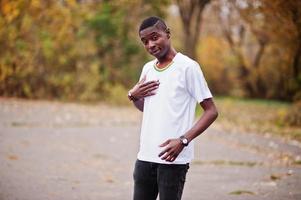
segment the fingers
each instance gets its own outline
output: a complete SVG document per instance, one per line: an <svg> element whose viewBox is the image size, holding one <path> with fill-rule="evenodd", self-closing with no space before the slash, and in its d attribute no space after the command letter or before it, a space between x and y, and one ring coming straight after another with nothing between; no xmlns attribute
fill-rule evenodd
<svg viewBox="0 0 301 200"><path fill-rule="evenodd" d="M147 89L158 87L160 83L158 82L160 81L150 81L145 83L144 83L140 85L139 84L139 88L141 89L141 91L149 90Z"/></svg>
<svg viewBox="0 0 301 200"><path fill-rule="evenodd" d="M151 93L152 91L157 89L159 86L159 81L149 81L145 83L144 82L146 78L146 76L144 76L141 80L141 81L136 84L130 91L134 97L141 98L148 96L154 95L156 93Z"/></svg>
<svg viewBox="0 0 301 200"><path fill-rule="evenodd" d="M175 160L183 149L184 148L179 139L170 139L168 140L167 140L158 147L165 147L165 149L161 152L160 152L158 156L163 160L170 162L176 161Z"/></svg>
<svg viewBox="0 0 301 200"><path fill-rule="evenodd" d="M160 82L159 84L159 80L154 80L146 82L146 75L144 75L142 79L136 84L134 88L130 90L133 96L135 96L137 98L143 98L149 96L155 95L156 93L152 92L157 89L158 89Z"/></svg>
<svg viewBox="0 0 301 200"><path fill-rule="evenodd" d="M154 92L150 92L146 93L143 97L146 97L151 96L157 94Z"/></svg>
<svg viewBox="0 0 301 200"><path fill-rule="evenodd" d="M169 155L169 153L168 152L170 148L167 148L161 152L159 153L159 155L157 156L162 157L161 159L163 159L166 155ZM165 155L165 156L162 155ZM163 157L162 156L163 156Z"/></svg>
<svg viewBox="0 0 301 200"><path fill-rule="evenodd" d="M152 92L158 88L160 86L153 86L146 89L143 89L141 92L142 95L146 95L151 92Z"/></svg>
<svg viewBox="0 0 301 200"><path fill-rule="evenodd" d="M166 141L160 145L159 146L159 147L163 147L166 146L167 146L163 151L159 153L159 155L157 156L161 157L162 160L167 160L168 157L169 159L175 155L175 153L173 152L171 147L168 147L168 146L167 145L169 144L171 140L168 140Z"/></svg>
<svg viewBox="0 0 301 200"><path fill-rule="evenodd" d="M163 160L169 160L177 155L172 152L168 152L162 157L160 158Z"/></svg>
<svg viewBox="0 0 301 200"><path fill-rule="evenodd" d="M156 83L151 83L153 84L149 84L141 88L141 86L139 89L141 97L145 97L154 95L157 94L153 91L157 89L158 89L159 85Z"/></svg>
<svg viewBox="0 0 301 200"><path fill-rule="evenodd" d="M172 162L177 158L178 154L173 152L174 151L166 151L165 153L161 152L159 155L159 157L161 157L161 159L169 162ZM163 155L160 156L160 154L161 154Z"/></svg>
<svg viewBox="0 0 301 200"><path fill-rule="evenodd" d="M170 143L170 139L168 140L167 140L163 143L159 145L159 147L163 147L169 144Z"/></svg>
<svg viewBox="0 0 301 200"><path fill-rule="evenodd" d="M176 156L172 157L169 161L171 162L176 161L174 160L178 157Z"/></svg>
<svg viewBox="0 0 301 200"><path fill-rule="evenodd" d="M177 157L179 155L171 155L169 156L165 159L165 160L169 162L173 162Z"/></svg>

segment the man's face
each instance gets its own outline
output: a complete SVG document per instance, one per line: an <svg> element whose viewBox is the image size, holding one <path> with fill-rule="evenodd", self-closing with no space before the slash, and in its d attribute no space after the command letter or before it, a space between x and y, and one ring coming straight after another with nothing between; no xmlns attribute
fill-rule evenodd
<svg viewBox="0 0 301 200"><path fill-rule="evenodd" d="M148 52L152 55L157 58L161 58L164 57L170 48L169 33L168 33L155 25L150 27L149 27L140 31L139 35L142 42L143 42L144 46Z"/></svg>

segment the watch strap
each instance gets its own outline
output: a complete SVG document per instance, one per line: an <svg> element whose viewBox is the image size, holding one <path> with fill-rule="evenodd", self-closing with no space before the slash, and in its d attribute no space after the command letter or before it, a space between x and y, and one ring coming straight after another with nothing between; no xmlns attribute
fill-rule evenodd
<svg viewBox="0 0 301 200"><path fill-rule="evenodd" d="M131 93L132 92L128 92L128 96L129 100L133 101L134 102L140 99L134 97Z"/></svg>
<svg viewBox="0 0 301 200"><path fill-rule="evenodd" d="M184 136L180 136L180 139L181 141L184 146L188 146L189 142L187 138Z"/></svg>

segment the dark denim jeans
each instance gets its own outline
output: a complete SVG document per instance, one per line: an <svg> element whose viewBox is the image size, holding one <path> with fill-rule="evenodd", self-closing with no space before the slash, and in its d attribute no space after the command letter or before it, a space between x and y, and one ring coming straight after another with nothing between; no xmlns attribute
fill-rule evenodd
<svg viewBox="0 0 301 200"><path fill-rule="evenodd" d="M189 168L189 164L161 164L137 160L135 164L134 175L134 200L156 200L159 192L159 200L180 200L182 195L183 190L186 176L186 174Z"/></svg>

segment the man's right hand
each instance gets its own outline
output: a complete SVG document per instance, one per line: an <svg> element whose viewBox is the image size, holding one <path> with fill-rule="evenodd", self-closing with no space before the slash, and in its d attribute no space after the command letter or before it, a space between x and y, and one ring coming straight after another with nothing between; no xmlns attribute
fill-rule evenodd
<svg viewBox="0 0 301 200"><path fill-rule="evenodd" d="M134 98L137 99L141 99L145 97L154 95L157 94L153 91L156 90L158 88L160 83L159 80L155 80L146 82L145 83L146 77L145 75L133 88L129 91Z"/></svg>

